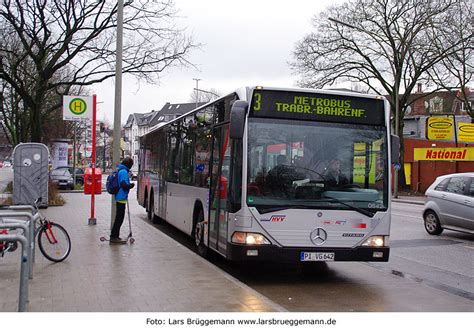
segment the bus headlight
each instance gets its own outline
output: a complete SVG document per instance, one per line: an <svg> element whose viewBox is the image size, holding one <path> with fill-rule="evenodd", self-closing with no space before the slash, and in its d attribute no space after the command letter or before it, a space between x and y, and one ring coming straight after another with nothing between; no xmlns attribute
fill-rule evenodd
<svg viewBox="0 0 474 331"><path fill-rule="evenodd" d="M381 247L388 246L389 242L389 236L370 236L362 245L362 246L377 247Z"/></svg>
<svg viewBox="0 0 474 331"><path fill-rule="evenodd" d="M232 243L250 245L262 245L271 244L269 240L264 236L261 234L257 233L253 233L241 232L238 231L233 233L232 238Z"/></svg>

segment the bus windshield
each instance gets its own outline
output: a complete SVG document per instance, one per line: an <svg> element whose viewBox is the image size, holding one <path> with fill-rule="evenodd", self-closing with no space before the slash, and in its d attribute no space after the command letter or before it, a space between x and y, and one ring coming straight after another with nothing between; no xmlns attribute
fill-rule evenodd
<svg viewBox="0 0 474 331"><path fill-rule="evenodd" d="M247 205L255 207L262 213L291 208L362 210L373 212L388 209L388 173L386 128L382 126L263 118L249 118L248 129L248 166Z"/></svg>

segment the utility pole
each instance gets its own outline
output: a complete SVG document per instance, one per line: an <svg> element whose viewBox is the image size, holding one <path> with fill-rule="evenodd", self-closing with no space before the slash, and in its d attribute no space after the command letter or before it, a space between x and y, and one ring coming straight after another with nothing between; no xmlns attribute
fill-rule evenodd
<svg viewBox="0 0 474 331"><path fill-rule="evenodd" d="M198 106L199 98L198 99L199 95L199 93L198 82L203 79L195 78L194 78L192 79L196 81L196 89L195 87L196 93L196 99L195 108L199 107Z"/></svg>
<svg viewBox="0 0 474 331"><path fill-rule="evenodd" d="M116 54L115 90L114 124L113 137L113 158L112 167L117 166L120 161L120 149L121 127L121 108L122 86L122 67L123 45L123 10L124 4L123 0L117 0L117 31ZM115 196L111 195L111 229L113 226L116 211L115 200Z"/></svg>

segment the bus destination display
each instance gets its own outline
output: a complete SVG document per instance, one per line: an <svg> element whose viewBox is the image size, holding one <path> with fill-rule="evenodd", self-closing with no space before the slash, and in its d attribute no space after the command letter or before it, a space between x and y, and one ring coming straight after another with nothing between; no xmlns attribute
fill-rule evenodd
<svg viewBox="0 0 474 331"><path fill-rule="evenodd" d="M359 97L324 94L319 94L284 91L262 90L255 90L250 109L250 117L256 117L277 118L334 122L376 125L384 125L384 104L383 100L364 98Z"/></svg>

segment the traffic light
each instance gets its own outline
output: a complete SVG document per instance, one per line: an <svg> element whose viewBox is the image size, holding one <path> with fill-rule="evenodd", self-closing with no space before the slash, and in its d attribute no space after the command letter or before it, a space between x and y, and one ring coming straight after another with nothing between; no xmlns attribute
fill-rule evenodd
<svg viewBox="0 0 474 331"><path fill-rule="evenodd" d="M105 132L106 127L105 123L101 122L100 121L99 128L100 126L100 131L101 133Z"/></svg>

